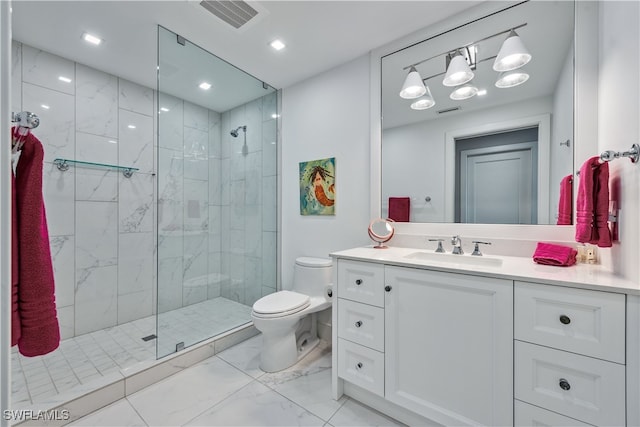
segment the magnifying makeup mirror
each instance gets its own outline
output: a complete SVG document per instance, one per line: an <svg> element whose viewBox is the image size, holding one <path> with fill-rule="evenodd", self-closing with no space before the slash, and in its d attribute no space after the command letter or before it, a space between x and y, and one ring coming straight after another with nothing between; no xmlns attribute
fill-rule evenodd
<svg viewBox="0 0 640 427"><path fill-rule="evenodd" d="M389 219L377 218L379 219L375 219L369 224L368 231L370 238L378 244L372 247L376 249L384 249L389 247L382 244L388 241L393 237L394 233L393 220Z"/></svg>

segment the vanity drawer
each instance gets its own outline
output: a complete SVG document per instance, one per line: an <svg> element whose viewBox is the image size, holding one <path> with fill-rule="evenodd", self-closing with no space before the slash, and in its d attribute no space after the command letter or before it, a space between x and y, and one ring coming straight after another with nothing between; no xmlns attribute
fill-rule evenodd
<svg viewBox="0 0 640 427"><path fill-rule="evenodd" d="M343 299L338 299L338 337L363 345L384 353L384 309Z"/></svg>
<svg viewBox="0 0 640 427"><path fill-rule="evenodd" d="M625 363L625 296L620 294L522 282L515 282L515 338L521 340L539 344L620 363Z"/></svg>
<svg viewBox="0 0 640 427"><path fill-rule="evenodd" d="M384 266L380 264L352 261L338 260L338 297L373 305L380 307L384 307Z"/></svg>
<svg viewBox="0 0 640 427"><path fill-rule="evenodd" d="M528 427L535 426L572 427L576 426L580 427L585 426L590 426L590 424L583 423L572 418L566 417L539 407L515 400L515 408L514 425L517 427Z"/></svg>
<svg viewBox="0 0 640 427"><path fill-rule="evenodd" d="M384 354L366 347L351 342L343 339L338 339L338 376L352 383L381 396L384 396Z"/></svg>
<svg viewBox="0 0 640 427"><path fill-rule="evenodd" d="M519 341L515 341L515 398L582 421L590 424L604 426L625 426L625 367L618 364Z"/></svg>

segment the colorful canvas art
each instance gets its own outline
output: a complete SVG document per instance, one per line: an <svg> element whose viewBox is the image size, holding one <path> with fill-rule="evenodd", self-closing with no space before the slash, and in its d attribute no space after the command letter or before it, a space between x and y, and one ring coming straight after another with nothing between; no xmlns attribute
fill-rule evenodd
<svg viewBox="0 0 640 427"><path fill-rule="evenodd" d="M323 159L299 163L300 183L300 215L335 215L335 158Z"/></svg>

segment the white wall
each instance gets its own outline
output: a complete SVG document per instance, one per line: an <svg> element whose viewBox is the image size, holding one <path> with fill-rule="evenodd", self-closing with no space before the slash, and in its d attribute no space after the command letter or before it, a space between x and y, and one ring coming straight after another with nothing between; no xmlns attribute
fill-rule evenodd
<svg viewBox="0 0 640 427"><path fill-rule="evenodd" d="M640 68L638 56L640 52L638 45L640 38L640 2L608 1L599 3L600 21L598 108L598 151L610 150L625 151L634 143L640 143L640 88L639 82ZM611 250L601 250L604 256L611 257L609 261L616 272L628 279L637 281L640 277L640 264L638 260L640 249L640 224L638 220L640 184L640 164L632 165L627 158L610 162L610 184L612 191L612 199L619 201L620 211L620 240Z"/></svg>
<svg viewBox="0 0 640 427"><path fill-rule="evenodd" d="M283 290L291 287L295 257L312 256L326 257L330 252L370 243L366 230L369 220L369 197L370 193L369 176L369 101L369 56L363 56L353 61L283 90L282 103L282 250L281 265ZM299 162L324 158L336 157L336 203L335 216L301 216L299 208Z"/></svg>
<svg viewBox="0 0 640 427"><path fill-rule="evenodd" d="M383 178L382 195L383 206L382 217L386 216L388 196L411 196L411 222L445 222L445 134L450 131L493 123L546 114L552 111L551 97L542 97L526 101L463 114L455 114L396 128L386 129L383 133L382 180ZM425 196L431 197L431 202L425 202Z"/></svg>

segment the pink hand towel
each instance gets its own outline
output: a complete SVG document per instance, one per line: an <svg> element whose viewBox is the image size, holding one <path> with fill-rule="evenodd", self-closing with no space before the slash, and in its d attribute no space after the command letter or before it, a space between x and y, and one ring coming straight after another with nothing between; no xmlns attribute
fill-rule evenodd
<svg viewBox="0 0 640 427"><path fill-rule="evenodd" d="M600 158L596 156L587 160L581 167L578 189L576 213L576 242L595 244L600 247L612 247L611 234L608 224L609 186L609 172L608 163L600 163Z"/></svg>
<svg viewBox="0 0 640 427"><path fill-rule="evenodd" d="M18 308L21 328L18 347L21 354L27 356L37 356L46 354L56 349L59 345L60 337L55 300L54 277L42 189L43 179L43 164L44 152L41 142L32 134L28 134L16 167L15 187L16 191L19 257L18 262Z"/></svg>
<svg viewBox="0 0 640 427"><path fill-rule="evenodd" d="M562 179L560 185L560 192L558 210L558 214L557 225L572 225L573 198L573 194L572 190L573 186L573 175L571 174Z"/></svg>
<svg viewBox="0 0 640 427"><path fill-rule="evenodd" d="M577 250L570 247L546 243L539 242L533 255L533 259L536 263L545 265L562 266L564 267L574 265L576 261Z"/></svg>
<svg viewBox="0 0 640 427"><path fill-rule="evenodd" d="M410 197L389 197L389 210L388 217L393 220L397 222L409 222L410 210Z"/></svg>

